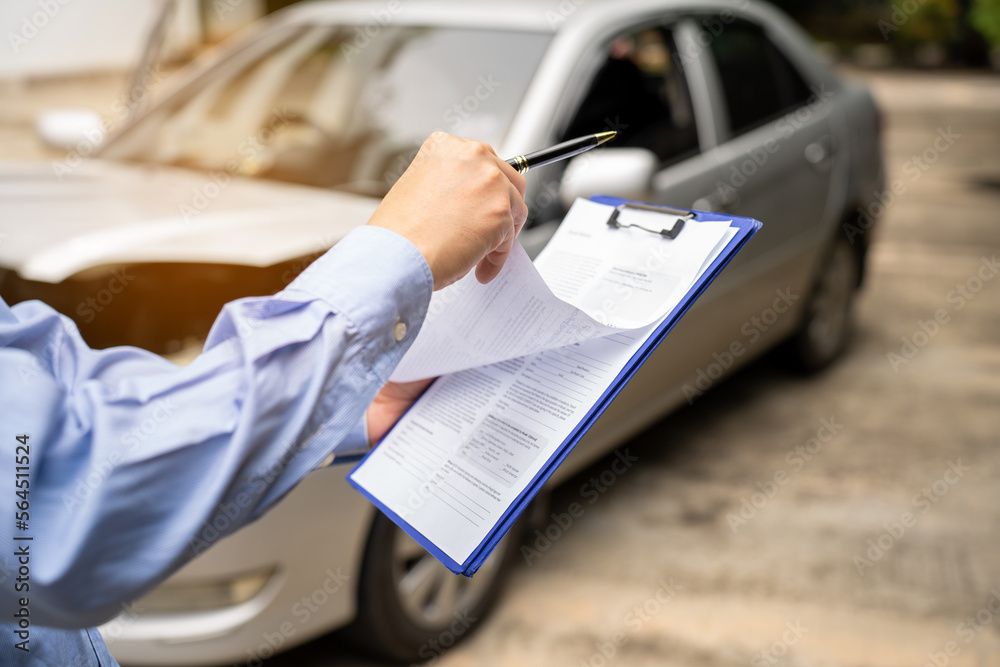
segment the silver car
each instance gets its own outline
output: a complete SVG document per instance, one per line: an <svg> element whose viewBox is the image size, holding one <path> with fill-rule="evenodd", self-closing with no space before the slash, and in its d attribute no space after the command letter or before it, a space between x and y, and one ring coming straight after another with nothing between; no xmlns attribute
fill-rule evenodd
<svg viewBox="0 0 1000 667"><path fill-rule="evenodd" d="M882 187L879 114L864 87L842 82L814 53L809 37L773 7L748 1L618 0L611 2L319 2L295 6L261 22L178 73L160 98L110 136L92 159L0 167L0 229L11 232L0 247L0 291L9 302L41 297L75 319L91 345L133 344L169 354L202 339L222 304L236 297L277 291L354 226L363 224L429 133L438 129L488 142L507 157L578 135L612 128L621 134L612 146L528 173L530 218L521 240L532 254L542 248L575 197L603 194L756 217L765 227L699 301L556 473L554 484L601 456L674 408L702 396L718 379L776 346L805 371L820 369L841 354L849 339L852 299L860 284L873 221L866 213ZM125 664L257 663L275 653L347 625L350 638L398 659L426 659L467 634L473 617L481 621L496 598L504 570L519 554L515 534L470 581L450 574L346 485L344 466L314 472L266 517L212 548L102 628L113 654Z"/></svg>

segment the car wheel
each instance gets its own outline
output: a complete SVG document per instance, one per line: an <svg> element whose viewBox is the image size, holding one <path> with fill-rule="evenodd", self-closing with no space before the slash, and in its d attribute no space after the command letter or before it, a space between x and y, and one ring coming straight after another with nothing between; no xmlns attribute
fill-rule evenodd
<svg viewBox="0 0 1000 667"><path fill-rule="evenodd" d="M807 372L815 372L827 366L845 351L850 339L853 322L853 301L859 285L861 266L858 254L846 239L838 237L834 242L826 261L805 307L802 324L786 345L786 353L793 365L800 370Z"/></svg>
<svg viewBox="0 0 1000 667"><path fill-rule="evenodd" d="M472 578L453 574L380 512L374 520L367 546L359 586L359 605L358 618L347 634L351 641L386 658L409 662L421 661L434 658L464 639L492 608L498 597L504 577L517 552L515 537L520 534L519 524L513 528Z"/></svg>

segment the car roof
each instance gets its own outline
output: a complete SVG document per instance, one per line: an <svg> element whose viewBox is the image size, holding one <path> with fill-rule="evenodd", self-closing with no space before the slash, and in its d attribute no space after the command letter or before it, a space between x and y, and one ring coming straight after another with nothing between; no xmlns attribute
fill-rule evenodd
<svg viewBox="0 0 1000 667"><path fill-rule="evenodd" d="M474 0L391 0L365 1L322 0L295 4L280 13L284 21L314 23L336 22L378 26L396 22L404 24L427 23L438 25L471 25L511 29L521 29L554 33L567 22L598 22L625 15L659 12L707 12L739 9L755 15L766 14L768 19L773 19L775 13L764 3L740 0Z"/></svg>
<svg viewBox="0 0 1000 667"><path fill-rule="evenodd" d="M317 0L293 5L271 16L263 25L328 24L355 25L374 37L382 27L390 25L428 25L520 30L583 37L601 32L604 26L624 27L632 22L673 15L698 15L713 14L746 17L764 26L773 37L781 42L796 62L810 73L811 80L836 87L837 83L832 74L816 56L811 38L793 21L769 3L756 0L370 0ZM357 39L364 40L366 35L359 33Z"/></svg>
<svg viewBox="0 0 1000 667"><path fill-rule="evenodd" d="M284 10L283 17L286 21L311 23L342 22L348 21L360 25L371 23L377 26L396 22L407 24L422 22L437 24L487 25L502 28L554 32L553 22L546 18L546 12L558 6L558 2L523 0L507 0L503 2L456 0L399 0L387 2L377 2L328 0L299 3Z"/></svg>

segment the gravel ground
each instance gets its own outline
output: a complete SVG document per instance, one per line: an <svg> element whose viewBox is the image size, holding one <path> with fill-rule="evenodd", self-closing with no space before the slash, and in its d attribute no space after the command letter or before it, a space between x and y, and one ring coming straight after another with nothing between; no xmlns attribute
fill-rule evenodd
<svg viewBox="0 0 1000 667"><path fill-rule="evenodd" d="M890 207L871 258L869 282L858 304L858 332L849 356L819 378L793 378L764 359L635 439L630 451L641 460L539 560L518 570L496 617L467 643L443 656L440 665L602 665L613 647L619 664L705 666L754 665L893 666L1000 665L1000 449L1000 279L990 262L1000 248L1000 80L963 75L865 74L887 116L886 156L890 183L899 179L907 188ZM907 161L931 146L939 130L950 129L961 136L916 180L905 170ZM563 507L605 462L562 489L552 507ZM663 604L656 596L664 581L678 589Z"/></svg>
<svg viewBox="0 0 1000 667"><path fill-rule="evenodd" d="M868 281L858 303L858 325L853 347L842 361L817 378L795 378L765 358L715 388L693 406L668 417L629 444L630 454L640 459L540 557L518 567L494 616L464 643L435 660L440 667L557 665L862 667L991 666L1000 664L1000 363L1000 279L991 263L1000 247L1000 83L996 77L953 74L845 72L866 79L885 112L888 179L905 188L887 210L870 260ZM347 655L330 640L320 640L271 661L268 665L372 665ZM558 489L551 506L558 513L581 498L581 487L611 465L610 456ZM948 130L960 136L916 178L906 164Z"/></svg>

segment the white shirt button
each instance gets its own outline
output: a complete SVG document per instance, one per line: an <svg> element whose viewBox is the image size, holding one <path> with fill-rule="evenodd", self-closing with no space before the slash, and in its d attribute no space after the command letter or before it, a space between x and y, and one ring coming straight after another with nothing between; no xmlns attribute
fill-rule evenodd
<svg viewBox="0 0 1000 667"><path fill-rule="evenodd" d="M333 463L335 457L335 453L330 453L320 464L317 468L323 468L328 466Z"/></svg>
<svg viewBox="0 0 1000 667"><path fill-rule="evenodd" d="M393 334L394 338L397 342L401 342L405 338L407 331L407 327L405 322L399 321L394 326Z"/></svg>

